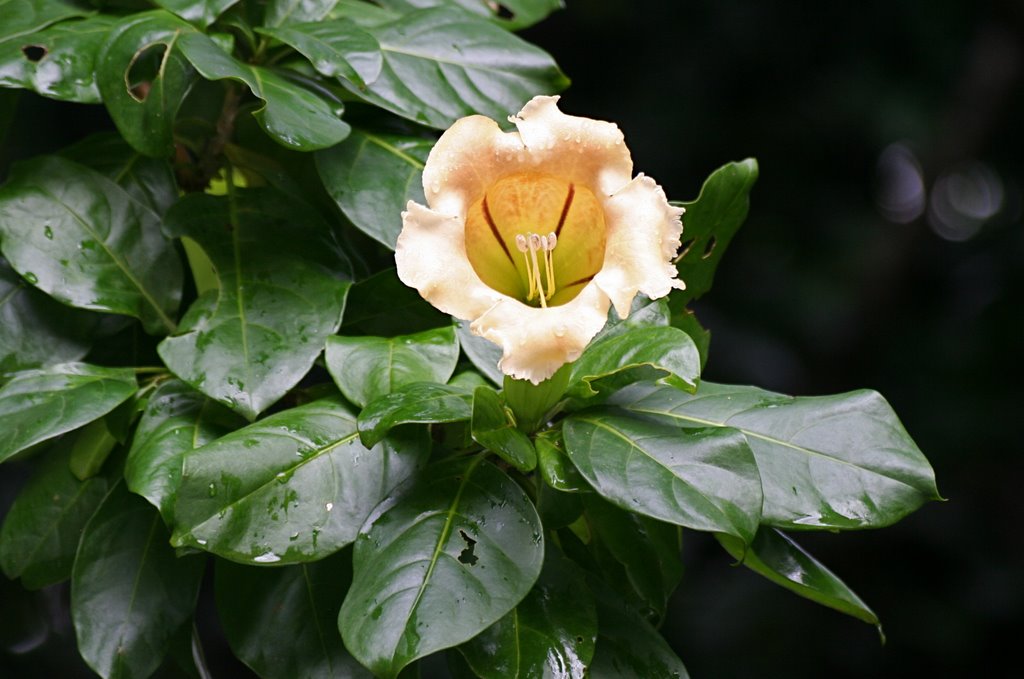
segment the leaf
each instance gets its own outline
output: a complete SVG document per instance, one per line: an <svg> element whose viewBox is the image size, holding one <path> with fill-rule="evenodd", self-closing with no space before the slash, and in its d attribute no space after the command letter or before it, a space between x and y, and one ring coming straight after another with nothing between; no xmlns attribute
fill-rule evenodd
<svg viewBox="0 0 1024 679"><path fill-rule="evenodd" d="M749 193L758 177L758 165L755 159L749 158L743 161L726 164L714 172L705 182L697 200L680 204L687 209L684 217L683 250L675 262L679 271L679 278L686 283L686 289L672 292L672 300L678 304L684 304L701 296L711 288L715 270L730 241L746 218L749 207Z"/></svg>
<svg viewBox="0 0 1024 679"><path fill-rule="evenodd" d="M82 359L88 353L93 333L100 319L99 315L76 310L60 304L28 284L11 269L5 260L0 257L0 374Z"/></svg>
<svg viewBox="0 0 1024 679"><path fill-rule="evenodd" d="M433 141L417 137L371 132L356 128L345 142L316 154L317 168L327 191L348 219L363 232L393 250L402 227L401 214L410 200L425 204L422 182L422 170Z"/></svg>
<svg viewBox="0 0 1024 679"><path fill-rule="evenodd" d="M96 55L117 19L106 15L98 15L79 20L63 21L22 37L18 40L0 38L0 87L25 88L54 99L84 103L101 103L100 94L96 84L95 65Z"/></svg>
<svg viewBox="0 0 1024 679"><path fill-rule="evenodd" d="M549 436L539 435L534 442L538 456L538 465L540 473L545 482L548 486L561 492L572 493L590 489L586 482L575 467L567 458L565 452Z"/></svg>
<svg viewBox="0 0 1024 679"><path fill-rule="evenodd" d="M264 26L270 27L307 22L319 21L325 17L337 3L339 0L268 0Z"/></svg>
<svg viewBox="0 0 1024 679"><path fill-rule="evenodd" d="M344 78L360 86L377 78L383 64L379 45L374 37L350 21L320 21L318 16L312 23L297 23L275 28L273 24L257 29L258 33L270 36L290 46L308 59L318 73L330 78ZM292 0L297 7L299 0Z"/></svg>
<svg viewBox="0 0 1024 679"><path fill-rule="evenodd" d="M75 477L69 469L70 445L62 442L47 454L39 468L11 505L0 531L0 566L7 577L11 579L20 577L25 588L36 589L70 578L74 557L83 528L107 493L109 481L103 476L94 476L84 481Z"/></svg>
<svg viewBox="0 0 1024 679"><path fill-rule="evenodd" d="M193 612L203 571L204 559L195 556L178 558L167 542L167 533L157 512L142 499L129 492L119 483L109 494L85 528L72 572L71 612L81 655L93 670L106 679L148 677L161 663L176 632L188 622Z"/></svg>
<svg viewBox="0 0 1024 679"><path fill-rule="evenodd" d="M846 529L873 528L892 524L928 500L938 498L933 469L902 426L889 404L875 391L862 390L824 397L790 397L752 387L720 385L703 382L695 395L659 387L633 386L614 400L632 413L689 428L726 427L744 432L756 459L764 492L763 522L779 527L801 530L821 528Z"/></svg>
<svg viewBox="0 0 1024 679"><path fill-rule="evenodd" d="M377 0L381 6L396 12L408 12L418 8L441 7L454 7L492 20L510 30L517 30L535 24L553 11L564 7L563 0L503 0L499 2L481 2L477 0Z"/></svg>
<svg viewBox="0 0 1024 679"><path fill-rule="evenodd" d="M153 0L154 4L170 11L186 21L204 28L208 26L227 9L238 2L238 0Z"/></svg>
<svg viewBox="0 0 1024 679"><path fill-rule="evenodd" d="M5 19L0 26L0 49L5 51L9 44L22 41L25 37L38 32L53 24L66 19L88 16L94 11L73 0L0 0L0 15Z"/></svg>
<svg viewBox="0 0 1024 679"><path fill-rule="evenodd" d="M687 333L694 342L697 348L700 358L700 367L702 372L706 364L709 350L711 333L701 325L693 311L686 308L682 308L679 313L672 316L672 325Z"/></svg>
<svg viewBox="0 0 1024 679"><path fill-rule="evenodd" d="M370 450L357 440L355 418L337 398L328 398L275 414L186 454L175 507L174 545L193 545L235 561L259 564L285 564L321 559L353 541L370 512L424 463L429 447L423 430L392 437Z"/></svg>
<svg viewBox="0 0 1024 679"><path fill-rule="evenodd" d="M299 383L321 351L328 336L337 330L347 294L347 260L332 236L330 229L313 209L274 189L234 190L225 198L195 193L185 197L168 212L163 229L172 237L188 238L197 243L213 263L220 286L199 296L182 319L181 334L166 338L157 348L162 359L176 375L202 392L251 420Z"/></svg>
<svg viewBox="0 0 1024 679"><path fill-rule="evenodd" d="M695 391L700 372L700 358L696 347L689 335L674 327L637 327L589 345L578 360L573 364L568 395L580 399L605 398L623 387L638 381L654 381L691 392Z"/></svg>
<svg viewBox="0 0 1024 679"><path fill-rule="evenodd" d="M77 307L139 317L149 333L167 332L175 329L174 316L180 300L182 284L181 264L171 243L159 232L159 217L110 180L83 166L58 157L43 156L15 165L8 183L0 189L0 234L4 256L25 279L54 298Z"/></svg>
<svg viewBox="0 0 1024 679"><path fill-rule="evenodd" d="M451 325L419 333L388 338L360 336L345 337L333 336L328 338L325 353L327 367L336 384L348 400L361 407L377 398L409 384L423 382L446 383L453 373L459 356L459 345Z"/></svg>
<svg viewBox="0 0 1024 679"><path fill-rule="evenodd" d="M435 328L451 323L451 317L442 313L428 303L414 290L400 282L394 268L381 271L354 284L350 291L342 326L346 334L360 334L390 336ZM463 334L459 333L460 341Z"/></svg>
<svg viewBox="0 0 1024 679"><path fill-rule="evenodd" d="M241 427L244 423L239 416L178 380L173 379L162 383L150 397L135 433L124 471L124 476L129 490L144 497L159 510L166 523L173 523L173 507L181 477L182 462L185 454Z"/></svg>
<svg viewBox="0 0 1024 679"><path fill-rule="evenodd" d="M69 465L72 472L76 477L83 481L97 474L117 442L108 427L105 419L101 418L90 423L76 432L72 446L71 455Z"/></svg>
<svg viewBox="0 0 1024 679"><path fill-rule="evenodd" d="M356 540L354 555L354 581L339 614L339 625L346 645L356 658L377 676L392 679L410 662L433 652L465 642L507 614L530 591L541 570L544 551L540 521L532 504L516 483L478 455L471 459L449 460L429 468L409 494L383 506Z"/></svg>
<svg viewBox="0 0 1024 679"><path fill-rule="evenodd" d="M442 129L449 127L456 119L476 113L502 120L519 109L534 95L557 92L567 86L568 80L547 53L487 21L460 10L437 8L411 12L392 22L364 28L379 42L384 57L380 76L364 88L342 81L353 94L398 115L422 124Z"/></svg>
<svg viewBox="0 0 1024 679"><path fill-rule="evenodd" d="M385 437L391 429L401 424L457 422L470 420L472 413L472 392L464 388L430 383L414 383L378 398L368 404L359 415L358 422L359 436L364 446L373 446Z"/></svg>
<svg viewBox="0 0 1024 679"><path fill-rule="evenodd" d="M264 679L294 679L298 677L325 679L371 679L372 675L355 661L345 649L337 629L337 614L352 578L351 553L343 552L318 562L271 569L242 566L219 560L216 565L216 594L218 613L226 637L235 655Z"/></svg>
<svg viewBox="0 0 1024 679"><path fill-rule="evenodd" d="M276 72L267 68L244 63L234 59L206 35L193 32L181 36L177 46L199 73L208 80L233 79L244 83L256 97L266 104L252 113L266 132L282 146L301 151L310 151L333 146L349 135L350 126L340 119L328 103L312 92L287 80Z"/></svg>
<svg viewBox="0 0 1024 679"><path fill-rule="evenodd" d="M597 629L597 615L592 592L582 583L583 575L575 565L556 552L549 551L540 576L533 589L514 610L477 636L458 648L477 676L487 679L508 679L542 677L561 679L583 679L594 652Z"/></svg>
<svg viewBox="0 0 1024 679"><path fill-rule="evenodd" d="M38 443L75 429L101 417L129 398L137 390L134 375L130 369L105 368L81 363L65 363L46 368L15 373L0 390L0 462Z"/></svg>
<svg viewBox="0 0 1024 679"><path fill-rule="evenodd" d="M173 126L178 109L194 83L194 72L177 48L180 38L195 31L191 25L166 12L157 10L129 15L112 30L97 57L97 84L104 103L119 132L130 145L144 155L155 157L168 157L173 149Z"/></svg>
<svg viewBox="0 0 1024 679"><path fill-rule="evenodd" d="M781 531L763 526L750 546L745 546L729 536L716 536L727 552L745 566L773 582L806 598L852 616L880 628L878 617L866 604L835 575Z"/></svg>
<svg viewBox="0 0 1024 679"><path fill-rule="evenodd" d="M480 336L474 334L470 331L469 322L460 320L457 327L457 334L463 351L472 364L485 376L498 386L503 384L505 376L497 366L502 356L502 349L494 343Z"/></svg>
<svg viewBox="0 0 1024 679"><path fill-rule="evenodd" d="M495 390L488 386L478 386L474 392L471 425L471 435L474 441L488 449L525 474L537 466L537 454L528 436L516 428L515 423Z"/></svg>
<svg viewBox="0 0 1024 679"><path fill-rule="evenodd" d="M762 499L758 469L746 440L736 430L707 428L695 431L621 416L612 410L591 410L567 418L562 431L569 458L598 494L624 509L697 530L723 532L749 542L753 537L759 522Z"/></svg>

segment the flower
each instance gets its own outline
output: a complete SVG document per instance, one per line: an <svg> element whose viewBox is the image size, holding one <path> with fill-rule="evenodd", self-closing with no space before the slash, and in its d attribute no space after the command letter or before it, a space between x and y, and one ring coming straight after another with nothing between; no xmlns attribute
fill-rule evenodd
<svg viewBox="0 0 1024 679"><path fill-rule="evenodd" d="M527 103L518 115L508 118L518 129L505 133L487 116L471 116L459 119L442 136L429 154L422 176L428 207L409 201L394 254L399 278L441 311L471 322L470 330L502 347L503 355L498 366L505 374L538 384L568 362L574 361L605 324L610 305L624 319L637 292L656 299L683 285L671 261L680 246L682 209L670 206L661 187L645 175L632 176L632 159L616 124L567 115L557 108L558 97L538 96Z"/></svg>

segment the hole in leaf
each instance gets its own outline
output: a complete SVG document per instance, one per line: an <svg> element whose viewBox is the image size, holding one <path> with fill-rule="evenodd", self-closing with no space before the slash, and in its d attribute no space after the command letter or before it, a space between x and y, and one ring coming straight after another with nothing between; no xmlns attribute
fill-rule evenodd
<svg viewBox="0 0 1024 679"><path fill-rule="evenodd" d="M491 2L489 4L492 10L499 19L511 20L515 18L514 12L501 3Z"/></svg>
<svg viewBox="0 0 1024 679"><path fill-rule="evenodd" d="M711 236L705 246L704 251L702 255L702 259L706 259L711 256L716 246L717 241L715 236Z"/></svg>
<svg viewBox="0 0 1024 679"><path fill-rule="evenodd" d="M674 260L677 262L684 258L689 252L696 239L697 238L691 238L682 242L680 248L679 253Z"/></svg>
<svg viewBox="0 0 1024 679"><path fill-rule="evenodd" d="M136 101L141 103L145 101L152 87L154 81L159 77L162 64L167 51L167 46L161 43L145 46L135 54L125 73L125 83L127 91Z"/></svg>
<svg viewBox="0 0 1024 679"><path fill-rule="evenodd" d="M465 542L466 546L460 553L458 557L458 561L468 565L473 566L479 561L479 557L475 556L474 551L475 545L477 541L469 537L464 530L460 529L459 533L461 537Z"/></svg>
<svg viewBox="0 0 1024 679"><path fill-rule="evenodd" d="M40 62L48 53L48 49L44 46L40 45L30 44L22 47L21 50L26 59L32 62Z"/></svg>

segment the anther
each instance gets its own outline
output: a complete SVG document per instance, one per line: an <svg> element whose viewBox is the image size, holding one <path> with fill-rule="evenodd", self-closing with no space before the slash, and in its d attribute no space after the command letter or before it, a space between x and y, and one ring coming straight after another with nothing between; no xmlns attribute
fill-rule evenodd
<svg viewBox="0 0 1024 679"><path fill-rule="evenodd" d="M517 249L522 253L526 253L528 248L526 238L521 234L515 236L515 241Z"/></svg>

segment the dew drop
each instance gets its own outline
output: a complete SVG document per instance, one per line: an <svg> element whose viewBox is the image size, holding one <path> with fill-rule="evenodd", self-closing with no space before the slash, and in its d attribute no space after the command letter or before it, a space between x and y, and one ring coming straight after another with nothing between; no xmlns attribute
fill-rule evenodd
<svg viewBox="0 0 1024 679"><path fill-rule="evenodd" d="M431 191L436 194L440 192L440 183L435 181L431 185Z"/></svg>
<svg viewBox="0 0 1024 679"><path fill-rule="evenodd" d="M38 278L33 272L27 272L23 274L24 279L30 283L30 284L34 284L38 283Z"/></svg>
<svg viewBox="0 0 1024 679"><path fill-rule="evenodd" d="M253 560L258 563L273 563L279 561L280 557L271 551L265 553L255 557Z"/></svg>
<svg viewBox="0 0 1024 679"><path fill-rule="evenodd" d="M210 483L208 487L208 495L211 497L215 497L217 493L217 489L215 484L214 483Z"/></svg>
<svg viewBox="0 0 1024 679"><path fill-rule="evenodd" d="M334 505L330 502L329 502L327 503L326 503L325 507L328 512L332 511Z"/></svg>

